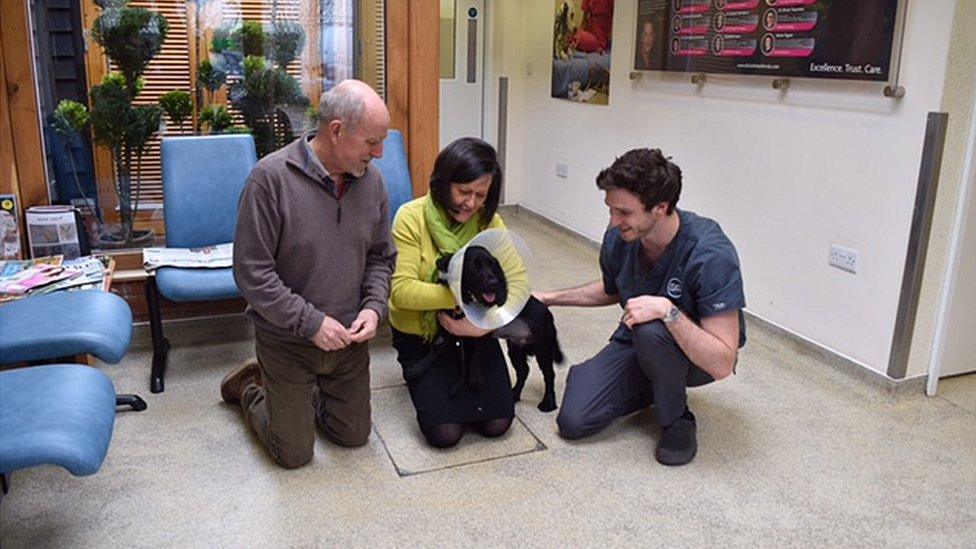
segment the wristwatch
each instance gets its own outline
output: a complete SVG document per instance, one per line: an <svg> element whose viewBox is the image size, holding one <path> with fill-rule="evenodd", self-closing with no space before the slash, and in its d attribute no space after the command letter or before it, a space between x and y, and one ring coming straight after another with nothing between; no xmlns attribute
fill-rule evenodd
<svg viewBox="0 0 976 549"><path fill-rule="evenodd" d="M673 303L662 318L662 322L666 325L668 325L676 321L680 315L680 311Z"/></svg>

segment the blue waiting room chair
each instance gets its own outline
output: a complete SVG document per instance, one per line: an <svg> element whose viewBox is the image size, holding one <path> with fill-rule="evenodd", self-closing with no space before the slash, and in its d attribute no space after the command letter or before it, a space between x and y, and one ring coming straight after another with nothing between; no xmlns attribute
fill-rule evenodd
<svg viewBox="0 0 976 549"><path fill-rule="evenodd" d="M395 129L389 131L384 144L384 153L382 157L373 161L383 175L388 194L390 220L392 221L399 207L413 198L412 182L402 133Z"/></svg>
<svg viewBox="0 0 976 549"><path fill-rule="evenodd" d="M249 173L256 161L253 139L248 135L163 138L161 147L165 221L167 247L195 247L233 242L238 202ZM171 301L208 301L234 298L240 295L233 278L232 268L216 269L190 269L163 267L147 279L146 295L149 306L151 330L154 351L150 387L153 394L165 390L164 380L170 344L163 334L159 295ZM384 177L388 193L391 220L400 206L412 199L413 193L403 136L398 130L390 130L384 144L384 156L374 161Z"/></svg>
<svg viewBox="0 0 976 549"><path fill-rule="evenodd" d="M167 137L161 142L161 155L166 241L168 247L188 248L231 243L234 237L239 199L249 174L257 160L254 141L251 135L213 135L209 136ZM159 295L171 301L184 302L222 300L241 296L233 278L232 268L198 269L163 267L146 279L146 296L149 307L153 354L150 388L153 393L162 392L170 344L163 334Z"/></svg>
<svg viewBox="0 0 976 549"><path fill-rule="evenodd" d="M99 290L54 293L26 298L0 306L0 364L26 366L0 371L0 473L6 493L8 474L24 468L48 464L59 465L78 476L93 474L98 470L107 452L112 433L116 406L123 405L138 411L146 410L146 403L138 395L117 395L110 379L96 368L75 364L46 364L76 355L90 354L107 363L117 363L123 358L131 340L132 318L128 304L117 295Z"/></svg>

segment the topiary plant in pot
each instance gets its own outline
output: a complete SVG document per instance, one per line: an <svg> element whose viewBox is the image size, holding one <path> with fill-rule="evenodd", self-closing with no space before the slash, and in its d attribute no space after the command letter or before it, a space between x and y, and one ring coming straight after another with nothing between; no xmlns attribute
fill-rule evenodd
<svg viewBox="0 0 976 549"><path fill-rule="evenodd" d="M175 90L162 95L159 100L160 105L174 125L179 129L182 125L184 120L187 120L191 116L193 109L192 99L189 93L183 90Z"/></svg>
<svg viewBox="0 0 976 549"><path fill-rule="evenodd" d="M292 141L296 132L304 129L306 125L305 111L310 103L303 93L299 82L285 70L300 54L305 42L305 32L297 22L277 21L273 13L272 22L266 26L252 21L231 21L216 30L211 41L211 62L201 62L198 74L202 86L212 92L228 81L228 99L231 106L238 112L254 138L258 157L262 157Z"/></svg>
<svg viewBox="0 0 976 549"><path fill-rule="evenodd" d="M110 149L115 165L114 186L118 202L120 227L104 232L99 242L99 247L127 247L151 245L153 241L152 229L133 231L135 214L138 210L141 186L139 180L141 160L151 140L159 128L164 110L158 105L133 105L144 84L141 77L149 63L160 51L168 31L168 22L161 14L142 8L127 6L127 0L95 0L102 11L92 25L92 36L120 72L108 75L90 90L90 122L95 143Z"/></svg>

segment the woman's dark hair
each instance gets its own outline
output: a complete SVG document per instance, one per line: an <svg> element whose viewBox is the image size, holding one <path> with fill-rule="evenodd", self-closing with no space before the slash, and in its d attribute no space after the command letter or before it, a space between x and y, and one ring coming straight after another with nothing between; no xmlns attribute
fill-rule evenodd
<svg viewBox="0 0 976 549"><path fill-rule="evenodd" d="M601 171L596 180L597 187L604 191L615 188L623 189L631 192L639 198L644 206L645 212L663 201L668 203L668 216L672 213L679 199L682 185L682 176L680 168L663 155L659 149L644 149L631 150L615 160L611 166Z"/></svg>
<svg viewBox="0 0 976 549"><path fill-rule="evenodd" d="M492 221L498 207L503 179L503 175L497 160L497 155L493 147L481 139L466 137L453 141L440 152L436 160L430 180L430 192L435 202L447 210L451 204L450 189L452 183L464 184L469 183L487 174L491 174L491 182L484 206L484 214L482 218L482 228Z"/></svg>

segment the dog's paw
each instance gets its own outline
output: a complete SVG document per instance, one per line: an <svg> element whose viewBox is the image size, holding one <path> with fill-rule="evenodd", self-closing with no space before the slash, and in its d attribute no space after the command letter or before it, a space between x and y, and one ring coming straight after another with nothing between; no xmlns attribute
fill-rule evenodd
<svg viewBox="0 0 976 549"><path fill-rule="evenodd" d="M554 397L553 399L545 399L539 403L537 407L540 411L545 412L550 412L558 408L557 407Z"/></svg>

